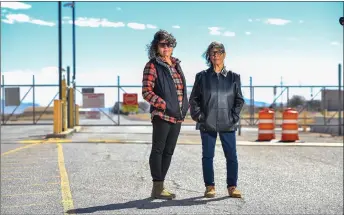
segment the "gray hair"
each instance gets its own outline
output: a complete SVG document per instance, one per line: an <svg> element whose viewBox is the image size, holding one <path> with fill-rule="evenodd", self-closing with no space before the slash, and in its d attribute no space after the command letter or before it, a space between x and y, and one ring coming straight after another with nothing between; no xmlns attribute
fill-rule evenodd
<svg viewBox="0 0 344 215"><path fill-rule="evenodd" d="M203 54L202 56L205 58L207 66L211 66L210 55L210 51L215 48L221 50L219 51L223 51L225 54L225 48L223 44L219 42L215 41L213 43L212 41L206 50Z"/></svg>
<svg viewBox="0 0 344 215"><path fill-rule="evenodd" d="M171 43L173 48L175 48L177 44L175 37L170 33L164 30L159 30L159 31L155 33L154 37L151 43L147 45L148 54L148 58L151 59L152 59L158 56L157 46L160 41L165 40L169 43Z"/></svg>

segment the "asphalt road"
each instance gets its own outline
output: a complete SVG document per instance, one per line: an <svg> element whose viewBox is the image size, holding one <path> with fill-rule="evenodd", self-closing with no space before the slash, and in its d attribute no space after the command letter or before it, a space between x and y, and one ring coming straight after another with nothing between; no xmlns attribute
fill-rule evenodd
<svg viewBox="0 0 344 215"><path fill-rule="evenodd" d="M1 214L61 214L69 210L79 214L343 214L343 147L279 147L257 146L238 146L239 168L239 188L243 194L243 199L231 199L226 196L225 181L225 161L221 146L217 146L214 160L215 170L215 178L217 185L217 196L213 199L206 199L202 197L204 190L202 179L201 160L201 145L178 145L175 152L167 178L167 186L177 194L177 199L170 201L149 199L151 183L148 161L151 146L147 144L89 144L75 143L55 144L21 145L28 147L12 151L2 151L1 158Z"/></svg>
<svg viewBox="0 0 344 215"><path fill-rule="evenodd" d="M86 141L89 139L96 140L94 139L109 140L142 140L149 141L151 138L152 127L150 121L139 121L131 120L124 116L120 116L119 119L120 125L127 125L125 126L117 126L118 120L118 115L110 115L111 119L106 116L103 113L101 119L86 119L82 116L79 123L83 128L78 134L74 134L71 138L78 141ZM14 144L20 141L44 139L45 135L53 132L53 125L16 125L14 126L6 125L1 127L1 143ZM306 132L302 132L301 128L299 132L300 141L320 143L343 143L343 137L334 137L330 135ZM192 141L200 141L199 135L199 131L195 130L195 126L183 126L181 130L180 140L189 142ZM238 141L255 141L258 137L258 128L243 127L241 131L241 136L237 136ZM281 129L277 128L276 131L276 138L278 141L281 137ZM50 123L47 121L38 121L42 123ZM139 124L141 126L135 126Z"/></svg>

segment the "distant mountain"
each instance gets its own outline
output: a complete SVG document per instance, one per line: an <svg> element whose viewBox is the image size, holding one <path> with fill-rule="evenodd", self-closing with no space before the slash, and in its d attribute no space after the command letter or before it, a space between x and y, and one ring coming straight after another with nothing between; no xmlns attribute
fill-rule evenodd
<svg viewBox="0 0 344 215"><path fill-rule="evenodd" d="M34 106L33 103L29 102L25 102L21 103L18 107L14 106L5 106L4 113L6 114L10 114L15 110L14 114L20 114L24 112L24 110L30 107L33 107ZM2 100L0 102L1 108L2 110L3 104L6 101ZM36 107L40 106L39 104L35 104Z"/></svg>
<svg viewBox="0 0 344 215"><path fill-rule="evenodd" d="M260 101L254 101L254 106L257 107L268 107L272 104L264 102ZM244 98L245 102L246 105L250 105L250 99L248 99Z"/></svg>

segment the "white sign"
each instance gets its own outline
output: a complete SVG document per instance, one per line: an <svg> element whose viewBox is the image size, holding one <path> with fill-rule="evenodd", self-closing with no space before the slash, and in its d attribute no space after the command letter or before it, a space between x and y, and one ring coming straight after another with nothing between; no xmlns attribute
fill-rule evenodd
<svg viewBox="0 0 344 215"><path fill-rule="evenodd" d="M101 115L100 111L86 111L86 119L101 119Z"/></svg>
<svg viewBox="0 0 344 215"><path fill-rule="evenodd" d="M104 108L105 104L104 93L83 93L83 103L82 108Z"/></svg>

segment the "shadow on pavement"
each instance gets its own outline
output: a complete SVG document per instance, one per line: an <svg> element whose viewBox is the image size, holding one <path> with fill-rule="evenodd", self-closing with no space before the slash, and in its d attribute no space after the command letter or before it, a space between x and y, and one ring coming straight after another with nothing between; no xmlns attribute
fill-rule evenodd
<svg viewBox="0 0 344 215"><path fill-rule="evenodd" d="M146 198L144 199L131 201L123 203L105 205L86 208L81 208L67 211L68 214L74 214L91 213L99 211L106 211L113 210L128 209L132 208L141 209L154 209L162 207L185 206L199 205L208 203L208 202L224 200L230 198L228 197L214 198L212 199L196 200L205 198L202 196L198 196L200 197L194 197L186 199L176 200L177 199L171 200L164 200L161 202L153 202L154 199L150 198Z"/></svg>

